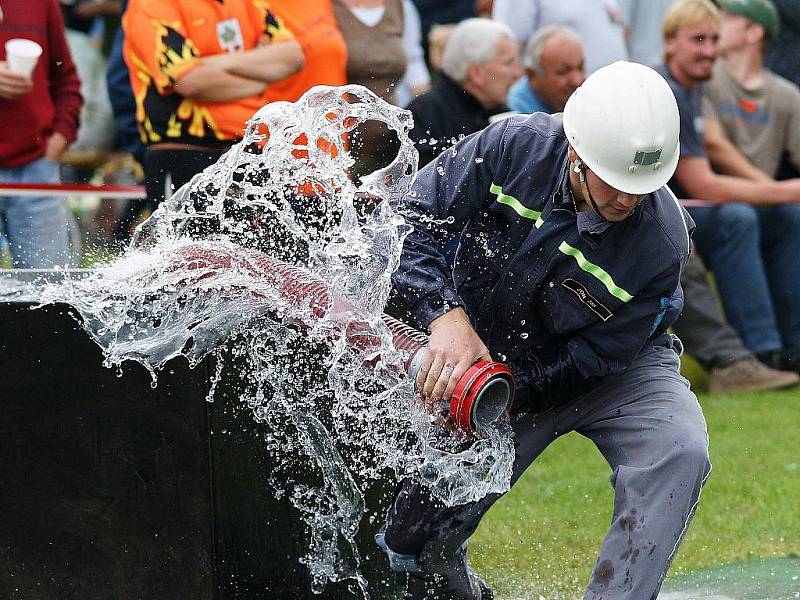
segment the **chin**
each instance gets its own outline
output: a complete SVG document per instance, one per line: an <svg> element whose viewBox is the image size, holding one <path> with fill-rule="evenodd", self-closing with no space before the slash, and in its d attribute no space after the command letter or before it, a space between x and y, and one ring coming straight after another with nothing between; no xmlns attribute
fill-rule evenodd
<svg viewBox="0 0 800 600"><path fill-rule="evenodd" d="M713 62L710 66L702 65L704 66L698 66L694 73L694 79L699 82L707 81L713 76L714 68Z"/></svg>
<svg viewBox="0 0 800 600"><path fill-rule="evenodd" d="M602 215L607 221L612 222L619 222L623 221L629 217L632 213L632 210L625 213L621 213L617 211L615 211L609 214L604 214Z"/></svg>

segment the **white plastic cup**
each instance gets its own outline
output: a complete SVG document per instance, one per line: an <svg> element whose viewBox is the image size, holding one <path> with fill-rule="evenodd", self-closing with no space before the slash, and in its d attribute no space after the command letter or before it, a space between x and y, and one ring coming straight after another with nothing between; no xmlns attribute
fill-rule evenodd
<svg viewBox="0 0 800 600"><path fill-rule="evenodd" d="M29 39L17 38L8 40L5 44L6 60L10 71L27 77L30 77L42 53L42 47L37 43Z"/></svg>

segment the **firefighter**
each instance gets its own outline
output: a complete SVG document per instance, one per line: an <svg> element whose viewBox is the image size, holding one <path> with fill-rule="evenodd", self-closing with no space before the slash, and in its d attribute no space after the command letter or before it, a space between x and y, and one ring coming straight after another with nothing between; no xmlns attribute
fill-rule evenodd
<svg viewBox="0 0 800 600"><path fill-rule="evenodd" d="M416 381L425 402L448 400L458 380L476 359L507 361L515 375L518 396L510 419L515 435L515 459L511 485L551 442L573 430L591 439L610 465L615 496L613 518L584 598L644 599L655 598L691 519L709 468L706 424L698 402L679 372L680 341L666 331L683 306L679 278L688 258L693 222L666 186L679 161L679 113L667 82L649 67L620 61L593 73L570 98L562 115L534 114L507 118L465 139L421 170L405 202L414 231L407 237L394 284L419 324L430 331L430 349ZM423 483L412 478L401 481L383 531L375 538L395 570L407 573L407 600L487 600L493 593L467 566L467 541L498 496L450 508L437 501ZM452 269L442 255L431 218L460 239Z"/></svg>

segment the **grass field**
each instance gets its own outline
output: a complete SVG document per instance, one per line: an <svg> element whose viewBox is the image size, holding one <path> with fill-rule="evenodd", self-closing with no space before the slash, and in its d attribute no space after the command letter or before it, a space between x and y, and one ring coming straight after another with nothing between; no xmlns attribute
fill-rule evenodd
<svg viewBox="0 0 800 600"><path fill-rule="evenodd" d="M713 471L703 492L697 515L671 571L676 576L703 568L755 557L799 556L800 550L800 389L786 391L755 394L698 395L708 423ZM501 600L522 598L554 600L581 597L591 573L601 541L610 521L613 498L609 481L610 469L592 443L575 433L558 440L539 458L512 490L491 509L472 539L470 551L473 566L492 584ZM691 378L703 383L701 375Z"/></svg>

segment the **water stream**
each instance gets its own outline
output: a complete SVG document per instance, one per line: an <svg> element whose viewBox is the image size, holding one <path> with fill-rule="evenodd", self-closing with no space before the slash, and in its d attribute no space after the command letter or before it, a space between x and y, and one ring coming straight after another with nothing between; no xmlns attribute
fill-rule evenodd
<svg viewBox="0 0 800 600"><path fill-rule="evenodd" d="M270 478L276 494L286 494L309 528L309 549L304 559L317 592L330 581L352 579L364 599L370 596L354 538L365 511L364 490L387 477L419 476L446 504L458 504L509 489L513 447L509 428L503 424L469 445L458 439L446 444L432 417L415 401L411 382L403 374L404 353L394 347L380 316L390 295L390 275L397 267L407 226L399 202L416 175L417 155L408 137L411 113L385 103L362 87L315 87L296 103L273 103L261 109L249 122L244 139L162 205L138 230L127 253L89 276L47 286L41 302L65 302L77 308L84 328L102 349L106 367L116 368L129 359L146 366L157 386L159 370L173 357L185 356L193 366L209 356L242 363L243 401L266 430L266 444L284 470ZM398 155L390 164L353 184L347 173L353 163L349 146L365 121L380 121L401 141ZM323 307L291 302L258 258L265 255L309 272L324 283L335 301ZM347 328L364 327L378 334L378 342L357 347L347 343ZM297 463L314 476L298 483L288 474Z"/></svg>

